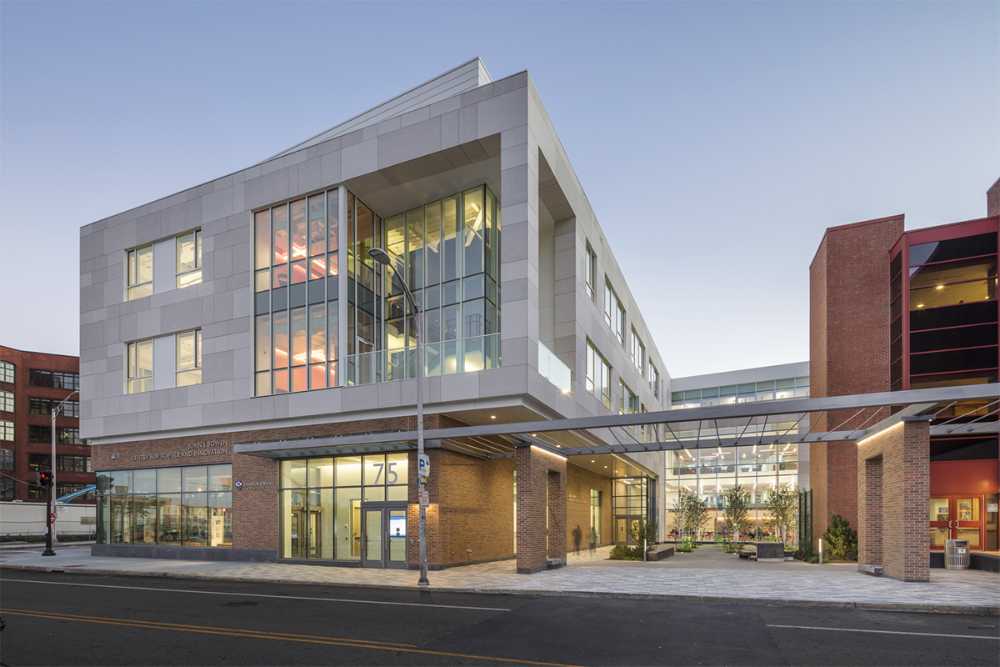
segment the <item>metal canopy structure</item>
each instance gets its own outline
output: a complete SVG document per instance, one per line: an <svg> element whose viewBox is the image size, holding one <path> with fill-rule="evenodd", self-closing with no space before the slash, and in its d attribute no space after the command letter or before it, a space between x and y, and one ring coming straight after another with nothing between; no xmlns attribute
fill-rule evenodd
<svg viewBox="0 0 1000 667"><path fill-rule="evenodd" d="M535 445L562 456L663 451L667 450L860 440L900 422L903 418L922 417L932 421L931 437L1000 432L1000 383L993 383L889 392L810 398L799 398L640 413L429 429L424 432L430 448L439 447L486 459L510 457L516 447ZM236 444L234 452L277 459L413 449L417 431L387 431L352 435ZM828 431L819 432L804 428L809 414L830 412L848 416ZM971 407L965 413L949 418L941 417L958 406Z"/></svg>

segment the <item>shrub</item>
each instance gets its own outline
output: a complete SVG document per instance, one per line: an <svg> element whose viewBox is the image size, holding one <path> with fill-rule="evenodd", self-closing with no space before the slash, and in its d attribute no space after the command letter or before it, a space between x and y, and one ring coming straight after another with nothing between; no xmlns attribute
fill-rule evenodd
<svg viewBox="0 0 1000 667"><path fill-rule="evenodd" d="M642 548L637 546L633 547L625 546L627 545L617 544L612 549L609 558L613 560L643 560Z"/></svg>
<svg viewBox="0 0 1000 667"><path fill-rule="evenodd" d="M848 521L840 515L833 514L830 525L824 533L823 538L827 559L832 560L839 560L856 561L858 548L856 532L852 529Z"/></svg>

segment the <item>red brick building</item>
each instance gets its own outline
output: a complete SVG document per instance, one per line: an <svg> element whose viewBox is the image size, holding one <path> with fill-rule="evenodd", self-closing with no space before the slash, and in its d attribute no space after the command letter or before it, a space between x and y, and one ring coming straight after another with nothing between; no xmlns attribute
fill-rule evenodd
<svg viewBox="0 0 1000 667"><path fill-rule="evenodd" d="M79 389L79 358L73 356L16 350L0 345L0 476L0 500L44 501L45 495L33 483L35 470L49 469L51 463L51 409ZM95 482L89 447L79 439L79 402L75 395L64 406L56 421L57 463L57 495L64 495ZM76 502L94 501L92 495Z"/></svg>
<svg viewBox="0 0 1000 667"><path fill-rule="evenodd" d="M826 229L810 269L810 324L811 396L825 396L998 382L997 240L1000 229L1000 180L987 193L989 217L905 232L903 214ZM947 538L967 539L972 550L998 550L997 512L1000 474L997 434L932 436L928 458L928 525L932 553L941 550ZM811 445L811 478L814 494L813 531L821 537L832 515L840 514L858 528L859 478L857 449L836 443ZM997 405L984 400L953 404L935 416L934 424L996 421ZM870 414L830 414L813 416L813 429L823 431L856 427Z"/></svg>

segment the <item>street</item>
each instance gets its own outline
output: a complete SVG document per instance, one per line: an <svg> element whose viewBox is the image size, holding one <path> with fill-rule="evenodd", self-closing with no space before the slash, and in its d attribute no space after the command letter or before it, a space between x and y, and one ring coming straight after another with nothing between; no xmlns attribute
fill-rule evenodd
<svg viewBox="0 0 1000 667"><path fill-rule="evenodd" d="M363 664L519 664L528 665L679 664L996 665L1000 642L997 618L770 605L750 602L721 603L692 600L631 600L602 597L560 597L462 594L300 585L282 585L4 571L0 580L0 612L6 627L0 634L0 660L9 667L24 665Z"/></svg>

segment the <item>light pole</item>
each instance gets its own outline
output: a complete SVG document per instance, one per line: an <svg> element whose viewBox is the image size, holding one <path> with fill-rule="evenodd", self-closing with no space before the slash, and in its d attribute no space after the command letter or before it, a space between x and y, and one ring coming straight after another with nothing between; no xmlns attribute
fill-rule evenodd
<svg viewBox="0 0 1000 667"><path fill-rule="evenodd" d="M51 409L50 428L51 454L50 467L51 475L50 498L51 503L50 516L45 517L50 526L51 536L51 543L57 543L57 534L55 528L55 518L57 513L56 498L57 489L56 442L56 417L68 400L79 393L78 390L74 390L55 406Z"/></svg>
<svg viewBox="0 0 1000 667"><path fill-rule="evenodd" d="M398 280L414 314L415 323L418 334L417 339L416 404L418 468L417 474L418 490L418 535L420 570L418 585L424 587L429 586L426 535L426 517L427 501L424 475L420 473L424 458L424 424L422 386L424 370L423 351L424 337L422 313L406 281L393 267L389 254L382 248L374 247L367 252L372 259L391 270Z"/></svg>

